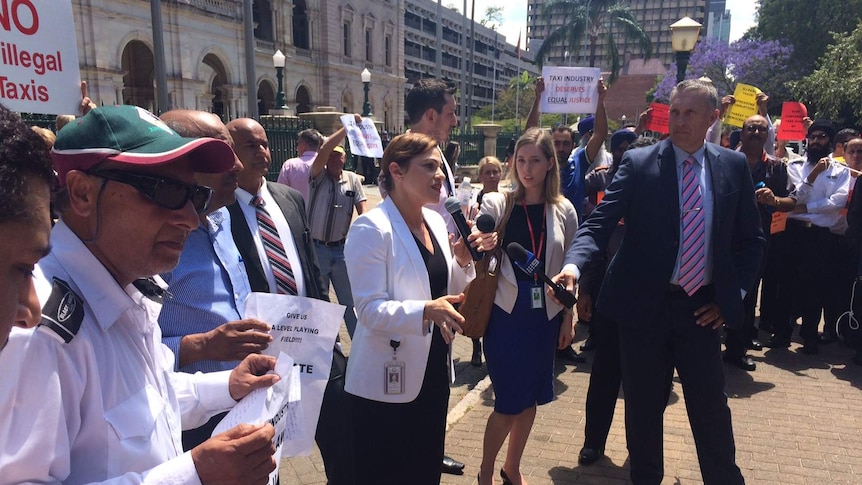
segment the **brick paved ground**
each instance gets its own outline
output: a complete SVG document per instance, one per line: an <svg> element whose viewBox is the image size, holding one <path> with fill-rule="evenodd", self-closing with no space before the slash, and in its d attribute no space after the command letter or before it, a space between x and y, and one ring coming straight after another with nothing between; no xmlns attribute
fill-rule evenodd
<svg viewBox="0 0 862 485"><path fill-rule="evenodd" d="M799 353L800 345L795 342L789 351L768 350L751 353L759 368L752 374L727 366L727 393L732 411L737 448L737 461L748 483L762 485L808 484L861 484L862 479L862 367L849 363L854 353L839 343L821 347L821 355L810 356ZM557 365L557 401L539 408L534 428L525 452L522 471L531 485L552 484L616 485L628 483L628 468L623 421L623 400L617 402L617 413L606 449L607 458L589 467L579 467L575 461L583 440L585 397L590 367L589 363L578 367ZM487 418L493 406L493 392L486 378L485 368L469 367L471 341L462 337L457 339L454 348L458 378L453 386L449 406L450 427L447 433L446 453L468 464L464 476L443 475L442 484L474 484L481 459L482 436ZM702 483L681 387L677 380L665 416L665 485ZM282 460L281 484L325 484L322 462L316 450L311 456ZM498 458L498 470L504 458L502 452Z"/></svg>

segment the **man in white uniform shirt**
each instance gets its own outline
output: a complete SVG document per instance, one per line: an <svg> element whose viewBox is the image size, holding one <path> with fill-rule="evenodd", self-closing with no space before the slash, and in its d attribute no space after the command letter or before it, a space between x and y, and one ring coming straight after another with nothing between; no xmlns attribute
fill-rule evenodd
<svg viewBox="0 0 862 485"><path fill-rule="evenodd" d="M205 211L212 190L194 183L193 173L226 171L234 162L229 146L220 140L182 138L148 111L128 105L96 108L60 132L52 154L61 189L56 205L61 216L51 235L52 252L40 261L37 271L54 287L42 310L42 323L34 330L18 330L12 334L0 360L6 376L20 376L0 382L0 483L161 483L190 484L223 482L264 483L275 466L272 425L240 425L183 454L180 438L181 429L197 427L215 414L227 410L253 389L272 385L278 377L264 374L275 366L273 357L250 355L235 370L205 374L174 373L174 356L162 343L157 319L165 293L161 280L149 278L176 265L188 234L198 225L198 213Z"/></svg>

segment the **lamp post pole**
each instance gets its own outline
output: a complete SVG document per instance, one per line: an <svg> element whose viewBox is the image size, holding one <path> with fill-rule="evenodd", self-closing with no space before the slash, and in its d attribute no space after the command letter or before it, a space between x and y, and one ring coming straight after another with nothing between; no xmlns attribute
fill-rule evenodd
<svg viewBox="0 0 862 485"><path fill-rule="evenodd" d="M286 104L285 94L283 88L283 74L286 56L278 49L272 57L274 66L276 70L277 84L277 90L275 104L275 108L281 110L289 110L289 108Z"/></svg>
<svg viewBox="0 0 862 485"><path fill-rule="evenodd" d="M693 50L697 41L702 25L689 17L686 16L670 26L672 44L672 48L675 53L677 66L677 74L676 79L677 83L681 82L685 79L685 74L692 50Z"/></svg>
<svg viewBox="0 0 862 485"><path fill-rule="evenodd" d="M371 105L369 99L369 91L370 87L371 75L370 71L366 68L361 72L361 79L363 83L364 87L364 100L363 107L361 115L363 117L373 117Z"/></svg>

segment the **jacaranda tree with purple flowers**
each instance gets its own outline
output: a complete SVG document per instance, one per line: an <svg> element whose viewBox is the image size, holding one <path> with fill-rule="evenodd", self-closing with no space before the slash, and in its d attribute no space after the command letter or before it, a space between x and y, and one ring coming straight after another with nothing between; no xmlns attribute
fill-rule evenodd
<svg viewBox="0 0 862 485"><path fill-rule="evenodd" d="M716 87L720 96L732 94L738 82L756 86L770 96L769 111L779 115L782 100L791 99L787 82L797 79L799 74L792 60L793 49L776 41L758 41L741 39L728 45L718 40L709 38L701 38L692 53L686 72L685 79L693 79L705 76L710 78ZM655 89L654 100L665 103L669 102L670 92L676 82L676 64L673 63Z"/></svg>

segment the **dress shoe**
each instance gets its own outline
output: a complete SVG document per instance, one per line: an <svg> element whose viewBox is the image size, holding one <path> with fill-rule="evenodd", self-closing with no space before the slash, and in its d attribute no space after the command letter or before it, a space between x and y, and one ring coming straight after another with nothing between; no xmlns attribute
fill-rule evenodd
<svg viewBox="0 0 862 485"><path fill-rule="evenodd" d="M808 355L815 355L819 353L819 339L817 340L806 340L801 351L801 352Z"/></svg>
<svg viewBox="0 0 862 485"><path fill-rule="evenodd" d="M571 346L570 346L565 349L561 350L557 350L557 358L561 360L566 361L573 363L586 363L586 358L577 353Z"/></svg>
<svg viewBox="0 0 862 485"><path fill-rule="evenodd" d="M756 339L752 339L748 344L748 348L752 350L759 351L763 350L763 345L760 341Z"/></svg>
<svg viewBox="0 0 862 485"><path fill-rule="evenodd" d="M482 343L477 337L473 339L473 350L472 357L470 362L472 366L477 367L481 367L482 363Z"/></svg>
<svg viewBox="0 0 862 485"><path fill-rule="evenodd" d="M790 340L788 339L780 338L773 335L764 345L769 348L776 349L788 348L790 345Z"/></svg>
<svg viewBox="0 0 862 485"><path fill-rule="evenodd" d="M752 358L746 355L743 355L739 357L729 357L726 352L723 357L724 362L728 363L746 371L753 371L756 369L756 365Z"/></svg>
<svg viewBox="0 0 862 485"><path fill-rule="evenodd" d="M505 471L501 467L500 473L502 480L503 485L513 485L513 483L509 478Z"/></svg>
<svg viewBox="0 0 862 485"><path fill-rule="evenodd" d="M596 343L594 338L590 335L584 342L580 347L581 351L591 351L595 349L596 347Z"/></svg>
<svg viewBox="0 0 862 485"><path fill-rule="evenodd" d="M592 464L599 460L604 454L603 450L599 450L592 448L585 447L580 450L578 458L578 463L581 465L587 466Z"/></svg>
<svg viewBox="0 0 862 485"><path fill-rule="evenodd" d="M442 472L447 474L458 475L462 475L465 464L457 461L448 456L444 456L442 462Z"/></svg>

